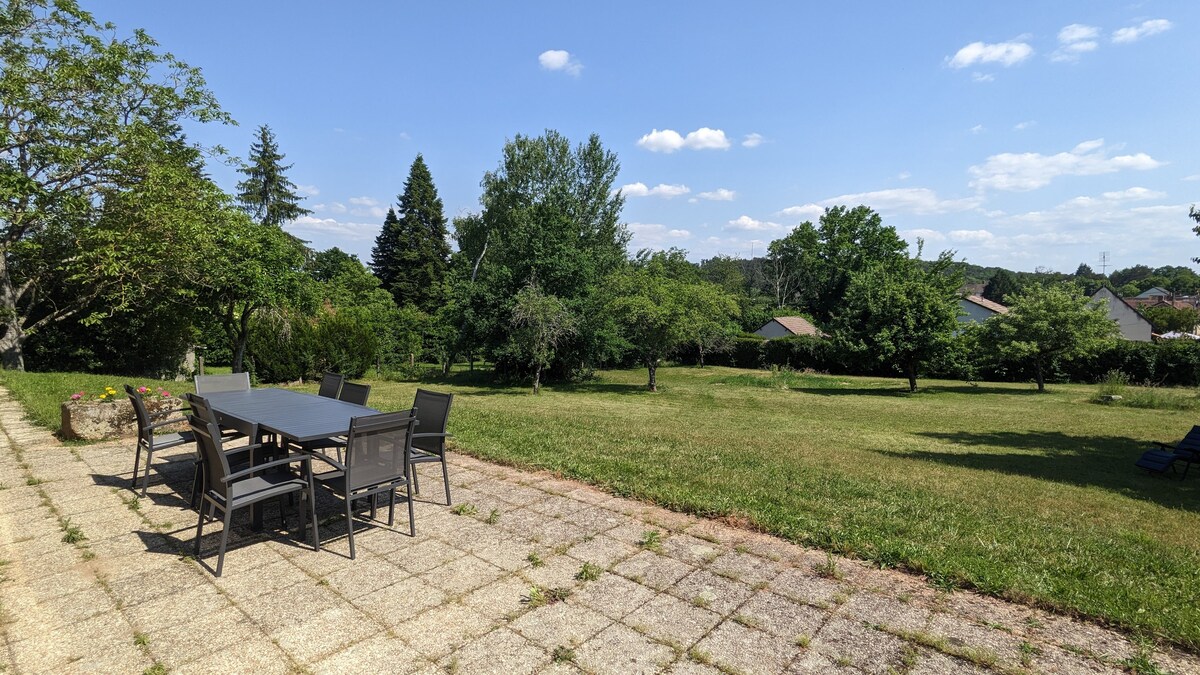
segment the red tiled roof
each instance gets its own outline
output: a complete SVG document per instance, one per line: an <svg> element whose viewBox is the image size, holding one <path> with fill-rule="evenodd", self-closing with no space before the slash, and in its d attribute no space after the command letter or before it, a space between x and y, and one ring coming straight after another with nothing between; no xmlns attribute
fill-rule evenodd
<svg viewBox="0 0 1200 675"><path fill-rule="evenodd" d="M968 301L990 310L999 314L1005 314L1009 311L1007 307L993 301L984 298L978 295L969 295L964 298Z"/></svg>
<svg viewBox="0 0 1200 675"><path fill-rule="evenodd" d="M802 335L822 337L824 334L810 322L805 318L797 316L791 316L787 317L773 317L773 319L795 335Z"/></svg>

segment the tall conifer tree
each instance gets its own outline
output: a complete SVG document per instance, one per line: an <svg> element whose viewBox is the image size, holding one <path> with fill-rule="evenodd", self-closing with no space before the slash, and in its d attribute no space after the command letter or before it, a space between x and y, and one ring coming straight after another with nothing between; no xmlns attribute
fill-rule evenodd
<svg viewBox="0 0 1200 675"><path fill-rule="evenodd" d="M253 218L263 224L278 226L312 212L298 204L302 198L295 191L297 186L286 177L285 173L293 165L282 165L284 156L279 150L274 134L267 125L261 125L258 131L258 140L252 144L248 164L239 170L248 177L238 184L238 198L244 210Z"/></svg>
<svg viewBox="0 0 1200 675"><path fill-rule="evenodd" d="M419 153L412 165L402 193L398 198L399 214L390 213L379 236L372 254L372 266L386 289L391 291L398 305L413 305L428 313L434 313L445 301L444 284L451 252L447 239L447 220L430 171Z"/></svg>

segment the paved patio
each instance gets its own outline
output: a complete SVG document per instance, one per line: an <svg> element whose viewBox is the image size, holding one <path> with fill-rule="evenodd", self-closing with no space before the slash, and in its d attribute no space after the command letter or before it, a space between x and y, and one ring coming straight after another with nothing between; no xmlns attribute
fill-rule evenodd
<svg viewBox="0 0 1200 675"><path fill-rule="evenodd" d="M192 475L189 450L157 461L149 498L139 501L127 487L132 464L131 442L65 447L23 419L21 407L0 389L0 619L4 641L0 671L17 673L80 672L547 673L807 673L1122 672L1125 659L1146 657L1167 671L1200 674L1200 659L1168 649L1139 646L1122 634L1088 623L967 593L939 591L914 576L880 570L771 538L623 499L577 483L455 456L451 472L455 504L474 506L472 513L452 513L445 503L436 466L423 465L416 538L409 537L400 510L395 532L380 524L357 528L358 560L349 560L344 528L333 501L318 506L324 551L317 553L281 533L254 535L235 523L235 539L221 579L187 556L196 518L183 501ZM204 564L214 565L219 523L206 527ZM275 507L267 507L267 524L279 523Z"/></svg>

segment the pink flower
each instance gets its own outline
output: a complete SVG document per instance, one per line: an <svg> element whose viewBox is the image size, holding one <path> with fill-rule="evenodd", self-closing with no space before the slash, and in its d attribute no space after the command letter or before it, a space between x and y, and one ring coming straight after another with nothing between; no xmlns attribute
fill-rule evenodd
<svg viewBox="0 0 1200 675"><path fill-rule="evenodd" d="M161 397L169 397L172 395L165 389L160 392Z"/></svg>
<svg viewBox="0 0 1200 675"><path fill-rule="evenodd" d="M83 396L83 392L79 392L71 395L70 398L72 401L76 401L80 400Z"/></svg>
<svg viewBox="0 0 1200 675"><path fill-rule="evenodd" d="M148 387L144 386L139 386L136 391L140 394L146 394L150 391Z"/></svg>

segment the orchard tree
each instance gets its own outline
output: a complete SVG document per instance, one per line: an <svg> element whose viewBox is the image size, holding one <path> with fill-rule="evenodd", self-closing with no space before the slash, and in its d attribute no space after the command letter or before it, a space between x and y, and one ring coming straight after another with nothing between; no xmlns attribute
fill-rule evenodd
<svg viewBox="0 0 1200 675"><path fill-rule="evenodd" d="M429 170L422 156L418 154L411 166L403 191L398 197L399 214L390 211L372 253L372 267L398 305L413 304L423 312L435 313L445 300L445 285L451 250L448 242L447 223L442 203Z"/></svg>
<svg viewBox="0 0 1200 675"><path fill-rule="evenodd" d="M930 266L922 266L916 259L887 263L877 262L852 274L844 302L833 323L837 339L851 352L866 360L892 365L907 377L910 391L917 391L917 378L927 364L950 350L955 333L960 327L957 321L963 276L961 266L954 263L951 252L944 252Z"/></svg>
<svg viewBox="0 0 1200 675"><path fill-rule="evenodd" d="M247 177L238 184L238 200L248 214L262 224L279 227L302 216L311 214L310 210L300 206L301 197L295 192L298 187L284 175L293 165L283 165L284 154L280 152L274 134L266 124L258 128L256 141L252 143L248 162L238 170Z"/></svg>
<svg viewBox="0 0 1200 675"><path fill-rule="evenodd" d="M516 339L526 355L527 362L533 370L533 394L539 394L542 373L554 360L556 350L562 341L574 333L576 320L564 303L554 296L543 293L535 281L531 280L516 296L511 317Z"/></svg>
<svg viewBox="0 0 1200 675"><path fill-rule="evenodd" d="M0 93L0 270L0 354L5 368L24 368L24 342L30 331L102 307L83 318L90 322L131 306L193 249L192 240L200 215L179 207L193 194L210 189L202 174L199 148L186 142L179 128L182 121L228 122L198 70L157 49L158 44L140 29L125 39L114 37L115 27L100 23L71 0L12 0L0 7ZM51 295L61 302L45 302Z"/></svg>
<svg viewBox="0 0 1200 675"><path fill-rule="evenodd" d="M1009 297L1009 311L989 318L984 324L984 343L994 345L1000 356L1011 361L1024 363L1033 366L1039 393L1045 390L1045 373L1057 358L1077 358L1095 352L1118 336L1117 324L1109 318L1106 306L1094 302L1072 283L1059 283L1044 286L1032 285Z"/></svg>

